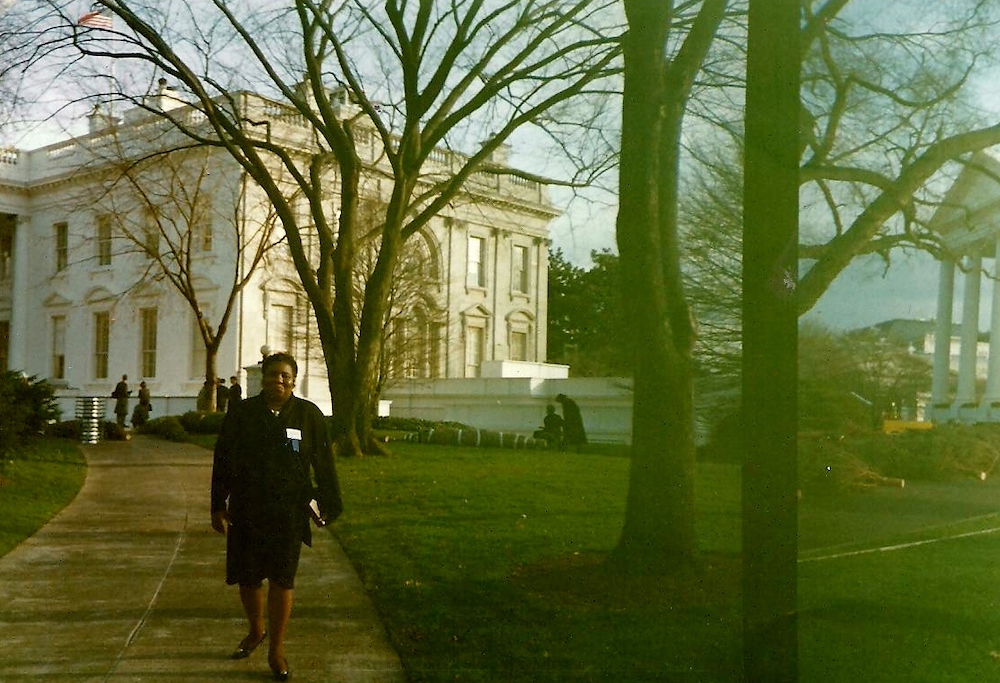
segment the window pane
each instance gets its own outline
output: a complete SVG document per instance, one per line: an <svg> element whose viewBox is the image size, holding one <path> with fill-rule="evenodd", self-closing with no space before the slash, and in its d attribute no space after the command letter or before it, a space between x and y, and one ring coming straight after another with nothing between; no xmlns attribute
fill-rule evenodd
<svg viewBox="0 0 1000 683"><path fill-rule="evenodd" d="M529 273L528 266L528 249L523 246L514 246L512 254L512 288L514 292L524 293L528 292Z"/></svg>
<svg viewBox="0 0 1000 683"><path fill-rule="evenodd" d="M54 225L55 235L55 269L57 272L65 269L68 264L68 223L61 222Z"/></svg>
<svg viewBox="0 0 1000 683"><path fill-rule="evenodd" d="M467 327L466 364L466 377L480 377L480 366L483 358L484 334L484 328L478 327Z"/></svg>
<svg viewBox="0 0 1000 683"><path fill-rule="evenodd" d="M528 336L526 332L518 332L516 331L511 333L511 337L510 360L517 361L523 361L527 360L527 338Z"/></svg>
<svg viewBox="0 0 1000 683"><path fill-rule="evenodd" d="M98 217L97 225L97 259L99 265L110 265L112 257L112 226L110 216L105 215Z"/></svg>
<svg viewBox="0 0 1000 683"><path fill-rule="evenodd" d="M210 196L202 194L198 197L195 203L192 219L193 219L193 232L198 248L204 252L208 252L212 250L213 246L213 231L211 206L212 202Z"/></svg>
<svg viewBox="0 0 1000 683"><path fill-rule="evenodd" d="M190 371L192 378L203 378L206 373L207 352L205 346L198 324L197 318L195 318L192 327L191 347L192 351L191 355L192 361Z"/></svg>
<svg viewBox="0 0 1000 683"><path fill-rule="evenodd" d="M159 256L160 250L160 235L159 216L151 210L146 213L146 220L144 228L144 247L147 255L151 258Z"/></svg>
<svg viewBox="0 0 1000 683"><path fill-rule="evenodd" d="M141 323L141 368L143 376L149 378L156 376L157 354L157 308L145 308L140 311Z"/></svg>
<svg viewBox="0 0 1000 683"><path fill-rule="evenodd" d="M108 365L110 322L110 314L107 312L98 312L94 314L94 377L97 379L103 379L108 377Z"/></svg>
<svg viewBox="0 0 1000 683"><path fill-rule="evenodd" d="M65 379L65 353L66 331L66 320L64 316L54 316L52 319L52 362L51 375L53 379Z"/></svg>
<svg viewBox="0 0 1000 683"><path fill-rule="evenodd" d="M12 274L11 262L14 246L14 237L16 221L15 217L8 214L0 217L0 280L7 280L11 278Z"/></svg>
<svg viewBox="0 0 1000 683"><path fill-rule="evenodd" d="M268 343L271 348L272 352L284 351L293 354L292 336L293 328L293 317L294 307L287 305L272 305L270 312L268 330Z"/></svg>
<svg viewBox="0 0 1000 683"><path fill-rule="evenodd" d="M483 260L485 248L485 240L480 237L470 237L468 241L468 268L467 285L480 287L485 286L485 270Z"/></svg>

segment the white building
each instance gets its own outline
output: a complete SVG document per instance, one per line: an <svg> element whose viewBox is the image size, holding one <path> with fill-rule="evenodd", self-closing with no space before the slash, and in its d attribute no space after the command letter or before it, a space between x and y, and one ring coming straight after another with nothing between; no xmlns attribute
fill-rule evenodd
<svg viewBox="0 0 1000 683"><path fill-rule="evenodd" d="M961 172L930 221L929 227L939 233L943 243L952 256L940 260L933 375L930 412L931 419L941 421L955 420L963 422L1000 422L1000 348L993 350L991 340L1000 339L1000 258L1000 181L1000 161L988 150L976 154ZM955 281L958 276L964 281L960 303L961 328L957 353L958 386L954 394L950 391L949 372L953 367L956 354L950 331L955 305ZM993 290L985 368L983 373L983 354L979 330L982 282L985 273ZM985 388L980 392L976 380L985 373Z"/></svg>
<svg viewBox="0 0 1000 683"><path fill-rule="evenodd" d="M153 393L154 416L192 409L206 372L196 313L173 285L153 277L153 261L124 232L156 240L155 217L177 222L186 217L193 238L190 250L192 279L204 317L214 326L224 310L233 275L248 268L249 255L238 258L237 238L249 243L272 220L263 194L226 153L200 151L197 163L159 163L138 179L148 192L144 201L108 189L116 167L116 151L165 139L162 124L137 110L109 128L107 117L94 114L89 134L35 150L8 150L0 156L0 369L18 370L50 380L57 388L66 418L76 396L108 396L121 374L128 374L132 388L144 379ZM558 214L549 201L546 186L504 174L480 173L467 187L467 192L407 243L417 259L425 286L401 311L388 346L399 351L389 374L417 378L479 377L485 364L501 361L542 364L546 359L547 226ZM329 393L317 337L308 332L309 307L286 255L280 247L269 253L238 296L218 355L217 374L226 378L259 361L261 346L293 352L301 362L297 391L329 409ZM308 129L279 103L246 94L247 120L267 121L266 134L288 146L308 144ZM360 150L369 169L370 186L379 187L381 157L376 135L363 136ZM199 185L188 216L168 194ZM439 172L457 167L458 156L443 150L432 160Z"/></svg>

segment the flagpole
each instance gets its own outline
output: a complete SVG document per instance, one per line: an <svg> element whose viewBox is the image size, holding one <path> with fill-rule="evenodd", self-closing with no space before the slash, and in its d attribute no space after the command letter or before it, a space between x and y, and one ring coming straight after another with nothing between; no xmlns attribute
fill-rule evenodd
<svg viewBox="0 0 1000 683"><path fill-rule="evenodd" d="M104 15L104 6L99 3L93 3L89 11L83 14L77 22L77 26L89 28L87 29L113 31L113 17ZM115 64L115 59L113 51L109 51L109 61L108 76L110 85L108 91L108 121L115 121L115 87L117 83Z"/></svg>

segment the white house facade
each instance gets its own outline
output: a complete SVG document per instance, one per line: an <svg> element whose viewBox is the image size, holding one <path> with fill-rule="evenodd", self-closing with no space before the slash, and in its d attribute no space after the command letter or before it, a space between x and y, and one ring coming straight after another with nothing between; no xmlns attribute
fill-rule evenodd
<svg viewBox="0 0 1000 683"><path fill-rule="evenodd" d="M250 277L235 299L216 362L217 376L246 378L244 369L259 362L262 347L292 352L301 362L297 391L329 411L329 391L318 339L310 326L311 311L281 241L282 236L263 193L225 152L204 150L172 167L168 157L136 179L144 194L128 196L110 187L117 168L112 151L133 144L151 144L140 132L151 121L127 115L110 127L106 117L94 115L89 134L34 150L8 150L0 156L0 367L47 379L56 386L65 417L78 396L107 396L123 373L133 388L145 380L153 395L154 415L191 410L205 377L205 348L198 331L199 314L214 327L226 308L234 277ZM419 286L399 304L387 331L389 378L480 378L495 362L544 363L546 358L548 223L557 216L544 185L503 173L479 173L461 197L406 242L419 276ZM191 279L200 311L157 271L156 259L136 244L173 238L163 225L186 224ZM303 124L283 112L280 104L246 94L246 106L254 108L254 121L268 119L267 135L294 145L310 138ZM367 165L369 187L379 187L381 155L373 136L360 150ZM250 268L257 241L270 239L276 244L255 269ZM444 173L460 160L444 150L433 160ZM182 194L192 210L179 208Z"/></svg>

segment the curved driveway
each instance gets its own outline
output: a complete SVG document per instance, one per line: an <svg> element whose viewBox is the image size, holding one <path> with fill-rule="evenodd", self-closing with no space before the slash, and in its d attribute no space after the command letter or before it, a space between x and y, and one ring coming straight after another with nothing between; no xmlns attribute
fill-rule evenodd
<svg viewBox="0 0 1000 683"><path fill-rule="evenodd" d="M100 681L162 683L271 680L264 647L247 660L230 661L228 655L246 632L236 590L224 584L224 538L211 530L209 508L211 453L202 448L139 436L130 442L109 442L83 447L89 465L85 485L76 499L44 528L0 560L0 681L11 683L22 681L87 683ZM399 658L386 640L384 630L357 576L331 533L314 533L314 546L303 550L286 648L294 682L405 682Z"/></svg>

